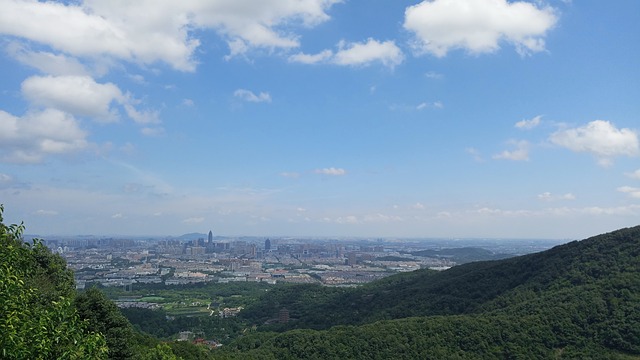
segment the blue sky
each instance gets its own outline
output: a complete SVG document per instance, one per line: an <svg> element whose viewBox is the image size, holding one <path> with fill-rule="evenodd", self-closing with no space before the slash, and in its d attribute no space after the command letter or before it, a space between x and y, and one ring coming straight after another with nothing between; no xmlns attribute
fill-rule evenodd
<svg viewBox="0 0 640 360"><path fill-rule="evenodd" d="M24 221L30 234L171 235L212 230L217 235L411 237L581 238L640 223L640 1L519 1L491 0L371 1L306 0L117 1L95 0L56 2L0 0L0 198L8 222Z"/></svg>

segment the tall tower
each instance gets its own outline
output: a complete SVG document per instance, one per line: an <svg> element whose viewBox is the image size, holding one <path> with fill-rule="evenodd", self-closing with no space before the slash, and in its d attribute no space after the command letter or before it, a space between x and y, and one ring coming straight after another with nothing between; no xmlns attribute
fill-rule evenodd
<svg viewBox="0 0 640 360"><path fill-rule="evenodd" d="M271 248L271 243L270 239L266 239L265 241L265 245L264 247L266 252L268 252Z"/></svg>
<svg viewBox="0 0 640 360"><path fill-rule="evenodd" d="M213 242L213 234L211 230L210 230L208 234L208 244L212 244Z"/></svg>

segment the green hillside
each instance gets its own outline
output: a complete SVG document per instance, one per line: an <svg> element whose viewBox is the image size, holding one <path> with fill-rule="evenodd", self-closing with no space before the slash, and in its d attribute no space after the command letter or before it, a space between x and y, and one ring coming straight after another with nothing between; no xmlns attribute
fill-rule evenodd
<svg viewBox="0 0 640 360"><path fill-rule="evenodd" d="M225 351L231 356L242 349L244 356L255 355L262 358L373 358L485 358L625 358L640 355L640 226L569 243L540 253L502 260L466 264L438 273L425 270L390 277L353 290L331 289L309 286L275 289L265 295L261 302L247 308L243 315L246 320L253 321L262 329L279 331L296 328L301 329L279 334L265 333L243 337ZM288 309L292 320L286 325L260 325L283 307Z"/></svg>

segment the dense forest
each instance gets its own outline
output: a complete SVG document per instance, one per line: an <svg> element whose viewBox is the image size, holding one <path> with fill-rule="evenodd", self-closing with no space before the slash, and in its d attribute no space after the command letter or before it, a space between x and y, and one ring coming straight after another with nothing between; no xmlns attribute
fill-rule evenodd
<svg viewBox="0 0 640 360"><path fill-rule="evenodd" d="M334 291L329 296L323 289L310 286L303 288L280 288L265 295L264 301L246 309L242 316L260 322L279 306L286 306L293 320L284 325L262 327L274 331L297 329L267 337L261 334L240 339L226 350L234 349L263 358L359 358L475 358L639 358L640 351L640 226L562 245L544 252L504 260L472 263L458 266L443 272L422 270L390 277L353 290Z"/></svg>
<svg viewBox="0 0 640 360"><path fill-rule="evenodd" d="M334 288L315 285L275 286L247 305L237 318L224 323L214 317L167 322L165 314L156 310L127 311L125 315L97 288L76 295L73 285L73 277L62 259L37 242L26 244L21 241L22 226L1 224L0 229L2 265L0 269L0 337L1 357L12 359L104 358L117 359L462 359L640 359L640 226L624 229L559 246L544 252L506 259L468 263L441 272L422 270L391 276L357 288ZM159 341L181 327L180 321L198 321L200 326L215 329L229 327L234 335L221 349L211 350L185 342ZM288 310L289 321L281 323L274 320L282 309Z"/></svg>

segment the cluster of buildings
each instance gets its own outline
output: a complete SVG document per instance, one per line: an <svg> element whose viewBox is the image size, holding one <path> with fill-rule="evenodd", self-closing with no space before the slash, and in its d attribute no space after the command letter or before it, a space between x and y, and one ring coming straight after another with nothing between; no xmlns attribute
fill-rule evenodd
<svg viewBox="0 0 640 360"><path fill-rule="evenodd" d="M448 259L415 257L401 252L403 244L369 240L349 241L330 239L305 239L287 238L267 239L254 237L232 238L214 238L210 231L207 237L150 239L146 238L131 238L127 239L84 237L45 239L45 244L62 255L75 272L77 287L82 288L88 283L99 283L104 286L134 287L138 284L152 284L175 285L204 282L224 282L245 281L266 282L272 284L279 282L308 283L318 283L334 286L350 286L372 281L397 272L414 270L427 267L434 268L446 268L456 264Z"/></svg>

